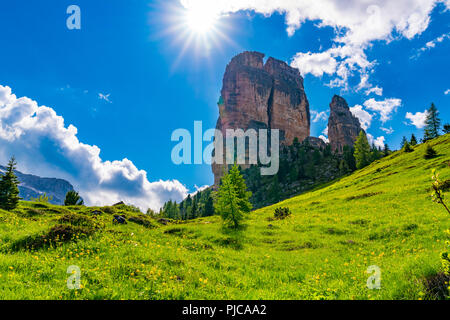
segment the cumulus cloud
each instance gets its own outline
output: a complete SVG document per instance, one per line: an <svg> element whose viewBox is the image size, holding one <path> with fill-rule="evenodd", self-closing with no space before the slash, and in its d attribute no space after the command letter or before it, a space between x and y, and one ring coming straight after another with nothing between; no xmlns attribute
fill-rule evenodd
<svg viewBox="0 0 450 320"><path fill-rule="evenodd" d="M374 94L380 96L384 95L383 94L383 89L377 86L372 88L371 88L366 91L366 95L369 96L367 95Z"/></svg>
<svg viewBox="0 0 450 320"><path fill-rule="evenodd" d="M319 138L320 139L324 141L325 143L329 143L329 139L325 136L324 135L320 135Z"/></svg>
<svg viewBox="0 0 450 320"><path fill-rule="evenodd" d="M385 133L389 135L393 133L394 133L394 129L392 127L388 128L381 127L380 129L385 132Z"/></svg>
<svg viewBox="0 0 450 320"><path fill-rule="evenodd" d="M205 190L211 187L208 185L204 185L206 186L199 187L196 185L193 187L197 190L195 192L191 193L190 192L191 197L195 196L196 194Z"/></svg>
<svg viewBox="0 0 450 320"><path fill-rule="evenodd" d="M320 121L326 121L328 119L328 115L326 111L318 112L313 110L312 109L311 114L313 118L313 123L316 123Z"/></svg>
<svg viewBox="0 0 450 320"><path fill-rule="evenodd" d="M450 93L450 89L446 90L444 93L445 95L449 95Z"/></svg>
<svg viewBox="0 0 450 320"><path fill-rule="evenodd" d="M378 148L384 148L385 142L385 137L383 136L381 136L375 139L373 135L369 134L367 134L367 136L368 140L371 145L373 144Z"/></svg>
<svg viewBox="0 0 450 320"><path fill-rule="evenodd" d="M372 115L363 109L363 106L359 105L355 105L355 106L350 108L351 113L356 117L359 119L362 128L366 131L370 127L373 117L373 115Z"/></svg>
<svg viewBox="0 0 450 320"><path fill-rule="evenodd" d="M334 74L338 77L329 84L332 86L346 86L348 78L356 72L362 75L367 75L370 69L374 66L374 62L369 62L365 53L373 41L381 40L389 42L396 38L404 37L411 39L425 31L429 25L431 13L435 6L444 0L374 0L370 1L352 0L343 1L339 0L269 0L179 0L185 8L205 7L215 15L223 15L248 10L267 16L277 13L284 14L288 34L293 35L305 21L317 21L318 28L329 27L334 28L335 34L333 47L325 51L314 53L298 53L293 59L292 64L300 68L302 74L310 73L316 76L321 76L325 74Z"/></svg>
<svg viewBox="0 0 450 320"><path fill-rule="evenodd" d="M372 111L376 112L380 114L380 120L384 123L390 120L392 115L402 103L401 99L392 98L390 99L386 99L382 101L376 101L376 100L372 98L364 102L364 106L368 109Z"/></svg>
<svg viewBox="0 0 450 320"><path fill-rule="evenodd" d="M38 106L37 102L25 97L18 98L14 95L9 87L0 85L0 143L2 147L0 151L0 163L5 163L11 155L15 155L19 163L21 170L43 176L52 176L67 179L78 189L88 205L110 205L121 200L136 205L143 209L151 208L157 210L169 199L179 201L188 195L186 187L177 180L149 182L145 171L137 169L135 165L127 158L120 161L103 161L100 157L100 149L96 146L85 144L79 141L77 128L72 125L66 127L63 118L57 115L53 109L45 106Z"/></svg>
<svg viewBox="0 0 450 320"><path fill-rule="evenodd" d="M428 111L426 110L423 112L418 112L414 114L409 112L407 112L406 117L406 119L410 120L410 124L415 126L416 128L421 129L425 127L425 122L428 115Z"/></svg>
<svg viewBox="0 0 450 320"><path fill-rule="evenodd" d="M336 72L338 64L335 58L332 57L330 52L314 53L316 54L310 52L306 53L297 53L293 60L291 64L294 67L298 68L303 75L312 74L317 77L321 77L325 74L332 75Z"/></svg>

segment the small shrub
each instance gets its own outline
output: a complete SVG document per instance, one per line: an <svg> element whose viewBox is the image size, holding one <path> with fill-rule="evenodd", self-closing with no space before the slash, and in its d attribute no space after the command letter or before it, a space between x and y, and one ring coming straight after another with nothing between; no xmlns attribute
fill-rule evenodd
<svg viewBox="0 0 450 320"><path fill-rule="evenodd" d="M112 214L116 214L116 212L117 212L115 207L110 206L106 206L108 207L105 207L101 209L104 213L114 215Z"/></svg>
<svg viewBox="0 0 450 320"><path fill-rule="evenodd" d="M144 226L146 228L155 228L155 225L150 222L150 221L145 218L139 217L131 217L127 220L136 224Z"/></svg>
<svg viewBox="0 0 450 320"><path fill-rule="evenodd" d="M282 207L275 209L274 216L274 218L278 220L282 220L288 217L292 214L289 208L285 207Z"/></svg>
<svg viewBox="0 0 450 320"><path fill-rule="evenodd" d="M59 243L63 243L72 241L76 241L78 237L83 236L88 236L94 233L94 230L90 228L67 225L57 225L52 227L48 232L42 235L32 236L28 236L15 242L11 246L11 251L26 250L36 250L51 246Z"/></svg>
<svg viewBox="0 0 450 320"><path fill-rule="evenodd" d="M24 211L26 212L21 212L17 213L19 216L27 218L31 218L32 217L44 215L44 214L45 213L40 210L32 208L28 208Z"/></svg>
<svg viewBox="0 0 450 320"><path fill-rule="evenodd" d="M425 290L425 299L430 300L445 300L450 298L448 286L450 279L450 275L443 273L439 273L435 275L428 277L424 280Z"/></svg>
<svg viewBox="0 0 450 320"><path fill-rule="evenodd" d="M415 150L411 147L410 143L406 142L403 148L403 152L408 153L410 153L414 151Z"/></svg>
<svg viewBox="0 0 450 320"><path fill-rule="evenodd" d="M40 195L36 198L30 198L30 202L45 203L49 204L48 203L53 200L53 197L51 196L49 196L45 193Z"/></svg>
<svg viewBox="0 0 450 320"><path fill-rule="evenodd" d="M58 223L69 224L75 226L79 226L93 228L98 228L98 223L97 223L93 220L87 216L79 214L66 214L58 220L60 222Z"/></svg>
<svg viewBox="0 0 450 320"><path fill-rule="evenodd" d="M428 160L431 159L435 158L437 156L437 152L434 150L432 146L428 144L425 152L424 158Z"/></svg>
<svg viewBox="0 0 450 320"><path fill-rule="evenodd" d="M79 196L78 192L72 190L68 192L67 192L64 203L65 206L80 206L84 204L84 203L83 199Z"/></svg>

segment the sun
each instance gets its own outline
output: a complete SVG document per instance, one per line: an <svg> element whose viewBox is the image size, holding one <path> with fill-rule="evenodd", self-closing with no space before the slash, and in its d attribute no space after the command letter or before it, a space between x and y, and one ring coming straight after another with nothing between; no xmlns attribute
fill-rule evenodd
<svg viewBox="0 0 450 320"><path fill-rule="evenodd" d="M187 9L185 15L186 23L191 32L196 34L203 35L210 33L215 29L218 18L217 14L208 6L197 6Z"/></svg>

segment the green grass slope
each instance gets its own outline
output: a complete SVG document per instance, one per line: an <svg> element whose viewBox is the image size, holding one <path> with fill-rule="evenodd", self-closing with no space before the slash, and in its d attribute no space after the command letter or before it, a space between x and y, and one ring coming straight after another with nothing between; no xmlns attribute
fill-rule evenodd
<svg viewBox="0 0 450 320"><path fill-rule="evenodd" d="M443 179L450 179L450 135L432 141L440 156L431 160L424 160L425 145L416 146L414 152L406 154L398 152L368 167L325 187L251 213L242 231L222 231L220 218L212 217L179 224L172 222L166 225L135 212L124 206L116 208L61 207L36 203L21 203L20 208L13 212L0 211L0 299L419 299L424 297L425 290L423 280L438 273L440 269L439 253L445 249L446 230L450 227L449 215L438 205L432 203L430 198L431 170L435 168L439 170ZM73 265L80 267L82 290L67 289L67 268ZM381 290L369 290L366 285L369 275L366 271L373 264L381 269ZM274 209L281 206L290 208L293 214L285 220L272 221ZM127 218L134 217L127 225L113 225L112 220L114 213L126 214ZM92 214L96 209L103 212L98 217Z"/></svg>

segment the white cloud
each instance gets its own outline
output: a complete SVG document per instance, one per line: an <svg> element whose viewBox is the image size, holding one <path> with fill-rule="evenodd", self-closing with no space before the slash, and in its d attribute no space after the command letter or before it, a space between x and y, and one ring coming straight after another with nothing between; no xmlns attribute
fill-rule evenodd
<svg viewBox="0 0 450 320"><path fill-rule="evenodd" d="M12 93L10 87L0 86L0 143L2 147L0 151L0 163L5 163L11 155L15 155L18 161L20 170L43 176L50 176L63 178L69 180L80 192L88 205L110 205L116 202L121 201L136 205L145 210L146 208L158 209L169 199L180 201L189 194L187 188L177 180L149 182L145 171L137 169L133 163L127 159L119 161L103 161L100 157L100 149L96 146L85 144L79 141L77 134L77 128L71 125L66 128L63 117L57 115L53 109L45 106L40 106L29 98L18 98Z"/></svg>
<svg viewBox="0 0 450 320"><path fill-rule="evenodd" d="M372 134L367 134L367 137L370 145L374 144L377 148L384 148L385 142L385 137L383 136L381 136L375 139Z"/></svg>
<svg viewBox="0 0 450 320"><path fill-rule="evenodd" d="M380 129L385 132L385 133L389 135L393 133L394 133L394 129L392 127L388 128L381 127Z"/></svg>
<svg viewBox="0 0 450 320"><path fill-rule="evenodd" d="M423 112L418 112L414 114L407 112L406 117L406 119L410 120L411 122L410 124L415 126L416 128L421 129L425 127L425 122L428 115L428 111L426 110Z"/></svg>
<svg viewBox="0 0 450 320"><path fill-rule="evenodd" d="M317 77L321 77L325 73L329 75L333 75L336 71L337 67L337 61L332 57L330 52L324 52L315 54L309 53L297 53L293 60L291 64L294 67L298 68L303 75L312 74Z"/></svg>
<svg viewBox="0 0 450 320"><path fill-rule="evenodd" d="M449 95L450 93L450 89L446 90L444 93L445 95Z"/></svg>
<svg viewBox="0 0 450 320"><path fill-rule="evenodd" d="M373 93L374 94L380 96L384 95L383 94L383 89L378 87L378 86L371 88L366 91L366 94L367 96Z"/></svg>
<svg viewBox="0 0 450 320"><path fill-rule="evenodd" d="M325 143L329 143L329 139L325 136L324 135L320 135L319 138L320 139L324 141Z"/></svg>
<svg viewBox="0 0 450 320"><path fill-rule="evenodd" d="M379 95L377 96L382 96L383 94L383 89L377 86L374 87L369 81L369 75L368 73L361 75L361 79L359 84L357 88L357 91L362 91L360 90L366 89L365 94L368 96L372 94Z"/></svg>
<svg viewBox="0 0 450 320"><path fill-rule="evenodd" d="M416 54L411 57L412 59L416 59L420 57L423 53L432 49L436 47L436 45L448 39L450 39L450 33L445 33L447 34L442 34L442 35L428 42L421 48L417 50Z"/></svg>
<svg viewBox="0 0 450 320"><path fill-rule="evenodd" d="M320 121L326 121L328 119L328 115L326 111L318 112L313 110L312 109L311 114L313 117L313 123L316 123Z"/></svg>
<svg viewBox="0 0 450 320"><path fill-rule="evenodd" d="M209 12L204 14L219 15L224 15L246 10L269 16L275 13L284 14L288 34L293 35L305 21L318 21L318 28L330 27L335 30L334 46L326 51L315 53L298 53L293 59L292 64L301 68L302 74L310 73L317 76L334 73L337 78L330 82L331 86L346 86L348 78L356 73L363 76L368 74L369 70L374 66L374 62L369 62L365 53L373 41L381 40L388 42L394 39L403 37L411 39L425 31L429 25L431 12L438 3L443 2L442 0L374 0L368 1L352 0L252 0L199 0L179 0L186 9L198 7L208 8ZM312 62L310 66L305 62Z"/></svg>
<svg viewBox="0 0 450 320"><path fill-rule="evenodd" d="M376 101L376 100L372 98L364 102L364 106L370 110L377 112L380 114L380 120L384 123L390 120L392 115L402 103L401 99L390 98L392 99L386 99L382 101Z"/></svg>
<svg viewBox="0 0 450 320"><path fill-rule="evenodd" d="M209 188L210 186L208 185L204 185L206 186L199 187L196 185L193 187L197 190L195 192L191 193L190 192L191 197L195 196L196 194L205 190Z"/></svg>
<svg viewBox="0 0 450 320"><path fill-rule="evenodd" d="M322 133L326 136L328 136L328 127L326 127L323 131Z"/></svg>
<svg viewBox="0 0 450 320"><path fill-rule="evenodd" d="M365 111L361 105L354 105L356 106L350 108L351 113L356 117L359 119L362 128L366 131L370 127L373 117L373 115L372 115L366 111Z"/></svg>

